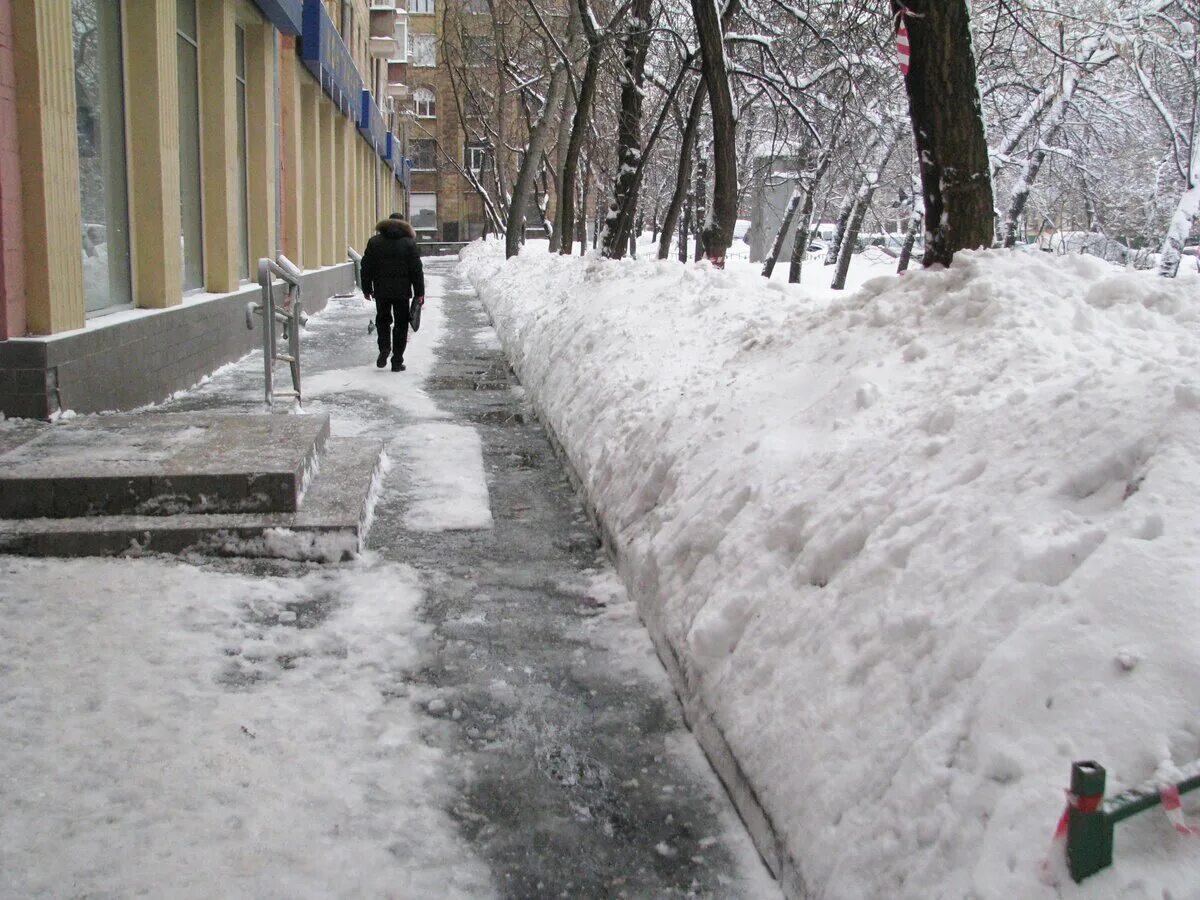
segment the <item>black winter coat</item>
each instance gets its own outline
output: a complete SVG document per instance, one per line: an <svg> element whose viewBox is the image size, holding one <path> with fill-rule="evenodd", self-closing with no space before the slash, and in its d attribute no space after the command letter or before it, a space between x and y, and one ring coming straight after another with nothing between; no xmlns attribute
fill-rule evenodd
<svg viewBox="0 0 1200 900"><path fill-rule="evenodd" d="M368 242L361 261L362 290L365 295L390 300L407 300L411 297L423 297L425 292L422 263L415 241L415 233L409 223L401 220L385 219L377 224L377 233Z"/></svg>

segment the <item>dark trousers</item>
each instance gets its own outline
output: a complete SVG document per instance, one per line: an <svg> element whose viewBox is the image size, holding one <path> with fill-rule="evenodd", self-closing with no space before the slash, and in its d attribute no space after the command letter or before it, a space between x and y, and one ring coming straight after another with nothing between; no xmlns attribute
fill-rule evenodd
<svg viewBox="0 0 1200 900"><path fill-rule="evenodd" d="M387 299L376 296L375 301L377 311L376 326L379 350L382 355L391 350L393 358L402 361L407 342L409 319L409 307L407 299Z"/></svg>

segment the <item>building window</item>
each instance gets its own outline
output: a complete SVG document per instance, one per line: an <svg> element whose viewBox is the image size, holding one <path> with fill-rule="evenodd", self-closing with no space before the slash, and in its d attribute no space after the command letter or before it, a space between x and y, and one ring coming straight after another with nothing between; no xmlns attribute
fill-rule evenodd
<svg viewBox="0 0 1200 900"><path fill-rule="evenodd" d="M238 25L235 29L235 87L236 99L239 217L239 243L240 255L239 274L242 279L250 279L249 244L248 150L247 139L246 54L245 29Z"/></svg>
<svg viewBox="0 0 1200 900"><path fill-rule="evenodd" d="M417 231L437 231L437 195L433 193L413 193L410 197L410 222Z"/></svg>
<svg viewBox="0 0 1200 900"><path fill-rule="evenodd" d="M120 0L72 0L77 115L77 138L82 216L81 232L86 310L91 313L132 303L125 131L121 14Z"/></svg>
<svg viewBox="0 0 1200 900"><path fill-rule="evenodd" d="M437 142L433 139L416 139L411 142L411 151L414 171L430 171L436 169L436 156Z"/></svg>
<svg viewBox="0 0 1200 900"><path fill-rule="evenodd" d="M418 88L413 91L413 107L415 115L420 118L436 118L436 96L433 91L427 88Z"/></svg>
<svg viewBox="0 0 1200 900"><path fill-rule="evenodd" d="M409 63L415 67L436 67L436 36L431 34L421 34L409 33Z"/></svg>
<svg viewBox="0 0 1200 900"><path fill-rule="evenodd" d="M415 14L433 14L435 11L435 0L408 0L408 12Z"/></svg>
<svg viewBox="0 0 1200 900"><path fill-rule="evenodd" d="M177 39L181 208L182 282L184 291L203 287L203 245L200 140L200 113L196 0L177 0Z"/></svg>
<svg viewBox="0 0 1200 900"><path fill-rule="evenodd" d="M464 148L464 163L466 168L477 175L483 170L486 159L487 147L480 145L471 145Z"/></svg>

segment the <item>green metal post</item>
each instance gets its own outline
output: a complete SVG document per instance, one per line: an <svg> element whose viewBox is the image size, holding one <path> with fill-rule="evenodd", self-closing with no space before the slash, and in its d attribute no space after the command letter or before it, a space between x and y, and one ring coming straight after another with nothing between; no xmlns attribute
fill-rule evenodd
<svg viewBox="0 0 1200 900"><path fill-rule="evenodd" d="M1083 761L1072 764L1071 791L1074 799L1068 812L1067 851L1068 870L1075 883L1111 865L1113 848L1113 822L1101 805L1105 788L1106 770L1095 761Z"/></svg>

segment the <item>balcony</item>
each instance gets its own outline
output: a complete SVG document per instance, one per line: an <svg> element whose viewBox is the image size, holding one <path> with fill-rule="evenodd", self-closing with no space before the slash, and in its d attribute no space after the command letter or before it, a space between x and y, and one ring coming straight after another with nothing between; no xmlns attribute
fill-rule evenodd
<svg viewBox="0 0 1200 900"><path fill-rule="evenodd" d="M390 60L396 56L398 46L395 38L389 35L381 37L372 36L369 40L369 53L373 58Z"/></svg>
<svg viewBox="0 0 1200 900"><path fill-rule="evenodd" d="M394 0L375 0L369 8L370 17L369 26L369 51L371 56L375 58L389 59L397 56L398 46L395 35L398 18Z"/></svg>
<svg viewBox="0 0 1200 900"><path fill-rule="evenodd" d="M370 35L372 39L376 38L393 37L398 19L395 0L374 0L369 9L370 19L369 23Z"/></svg>
<svg viewBox="0 0 1200 900"><path fill-rule="evenodd" d="M395 100L405 100L409 98L411 92L409 86L402 82L389 82L387 86L387 93L389 97Z"/></svg>

